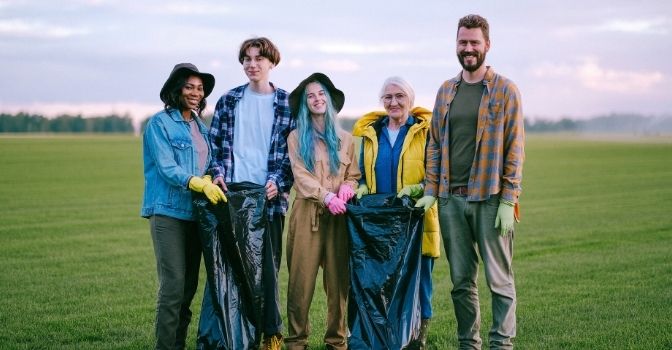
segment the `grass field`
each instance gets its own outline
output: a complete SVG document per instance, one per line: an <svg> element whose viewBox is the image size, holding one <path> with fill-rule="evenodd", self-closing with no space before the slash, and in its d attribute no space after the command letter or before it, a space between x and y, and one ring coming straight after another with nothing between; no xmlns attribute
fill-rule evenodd
<svg viewBox="0 0 672 350"><path fill-rule="evenodd" d="M523 222L517 227L514 260L518 297L518 336L515 343L519 349L672 349L672 152L670 139L589 140L569 135L528 135L522 197ZM149 349L152 343L156 281L155 265L147 221L138 216L142 190L141 139L127 136L0 136L0 336L0 349ZM432 349L455 349L457 344L445 255L435 267L435 315L429 337ZM313 334L311 346L320 350L324 323L324 297L319 282L313 309ZM480 275L483 318L482 335L486 341L491 318L489 294ZM281 293L284 302L287 273L283 265ZM195 348L195 322L190 332L189 349ZM198 313L202 294L199 290L193 307Z"/></svg>

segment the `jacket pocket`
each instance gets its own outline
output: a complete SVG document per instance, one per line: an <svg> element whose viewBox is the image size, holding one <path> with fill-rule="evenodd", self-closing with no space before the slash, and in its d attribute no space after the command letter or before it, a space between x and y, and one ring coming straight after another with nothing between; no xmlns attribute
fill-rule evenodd
<svg viewBox="0 0 672 350"><path fill-rule="evenodd" d="M190 140L182 139L171 139L171 145L173 149L174 156L177 163L179 165L188 172L192 172L192 145Z"/></svg>
<svg viewBox="0 0 672 350"><path fill-rule="evenodd" d="M339 181L343 181L345 178L346 168L347 170L351 163L350 159L342 159L342 158L338 160L340 160L339 169Z"/></svg>
<svg viewBox="0 0 672 350"><path fill-rule="evenodd" d="M171 186L169 190L169 194L167 206L171 208L187 212L191 207L191 193L189 189Z"/></svg>
<svg viewBox="0 0 672 350"><path fill-rule="evenodd" d="M487 121L488 119L488 124L493 125L503 124L503 107L501 101L494 101L489 104L488 109L488 114Z"/></svg>

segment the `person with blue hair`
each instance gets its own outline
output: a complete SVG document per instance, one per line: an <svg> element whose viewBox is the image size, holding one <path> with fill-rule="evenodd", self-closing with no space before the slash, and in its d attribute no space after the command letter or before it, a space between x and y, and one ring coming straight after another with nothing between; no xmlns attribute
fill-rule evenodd
<svg viewBox="0 0 672 350"><path fill-rule="evenodd" d="M327 349L347 349L347 337L346 312L349 289L348 249L348 232L344 214L346 210L345 203L353 197L361 174L355 159L353 137L338 127L336 118L344 103L344 93L338 90L327 76L321 73L314 73L300 83L289 95L290 108L297 121L297 128L291 132L288 139L289 156L294 179L295 196L290 216L287 243L287 262L289 273L287 305L288 335L285 339L287 349L303 349L307 348L310 329L309 313L319 267L323 268L323 282L327 298L327 325L324 339Z"/></svg>

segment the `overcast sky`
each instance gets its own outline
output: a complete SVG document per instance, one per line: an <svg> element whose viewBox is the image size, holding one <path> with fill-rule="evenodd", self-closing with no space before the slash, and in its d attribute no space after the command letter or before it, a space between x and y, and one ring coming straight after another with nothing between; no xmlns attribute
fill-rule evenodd
<svg viewBox="0 0 672 350"><path fill-rule="evenodd" d="M436 91L443 81L454 76L461 70L454 53L457 20L468 13L479 13L490 21L491 48L485 63L517 83L522 95L526 118L590 117L598 114L635 112L650 115L672 114L672 1L589 0L547 1L381 1L351 0L325 1L224 1L62 0L56 1L0 0L0 112L24 110L44 113L81 112L85 114L128 113L140 119L162 108L158 92L176 62L191 62L217 78L214 92L208 99L210 112L221 94L247 81L236 56L241 42L252 36L266 36L276 43L282 54L281 62L271 73L271 82L289 91L313 71L326 72L347 97L342 115L355 116L380 107L377 94L384 79L395 74L407 79L416 89L416 104L432 109Z"/></svg>

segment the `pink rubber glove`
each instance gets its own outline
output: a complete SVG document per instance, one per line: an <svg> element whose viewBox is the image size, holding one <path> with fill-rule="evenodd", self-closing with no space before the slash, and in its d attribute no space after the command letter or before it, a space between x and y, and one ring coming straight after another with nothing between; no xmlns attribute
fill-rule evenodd
<svg viewBox="0 0 672 350"><path fill-rule="evenodd" d="M337 196L335 196L327 203L327 207L329 211L332 215L337 215L342 214L346 212L346 209L345 202L342 200Z"/></svg>
<svg viewBox="0 0 672 350"><path fill-rule="evenodd" d="M352 187L346 184L342 184L339 188L337 197L343 201L343 202L347 202L349 200L355 195L355 191L352 188Z"/></svg>

